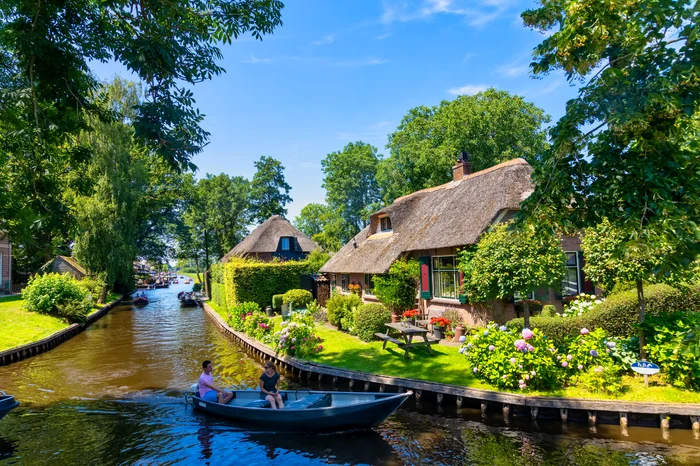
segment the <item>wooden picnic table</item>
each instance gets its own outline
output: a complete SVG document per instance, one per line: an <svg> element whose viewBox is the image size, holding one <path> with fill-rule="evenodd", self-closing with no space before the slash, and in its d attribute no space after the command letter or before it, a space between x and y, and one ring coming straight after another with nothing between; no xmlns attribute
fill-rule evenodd
<svg viewBox="0 0 700 466"><path fill-rule="evenodd" d="M431 355L434 354L432 350L431 345L438 343L439 339L432 338L427 335L428 331L427 329L404 323L386 323L387 330L385 334L379 333L374 334L384 342L382 348L386 349L387 342L393 343L405 350L404 357L409 358L409 348L423 346L427 347ZM415 336L421 337L423 341L412 341ZM393 333L404 340L401 341L391 335Z"/></svg>

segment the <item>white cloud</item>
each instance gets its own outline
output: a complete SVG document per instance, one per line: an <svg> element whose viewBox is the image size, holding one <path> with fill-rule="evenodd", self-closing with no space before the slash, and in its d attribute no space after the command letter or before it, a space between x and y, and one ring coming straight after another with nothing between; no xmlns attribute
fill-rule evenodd
<svg viewBox="0 0 700 466"><path fill-rule="evenodd" d="M484 91L491 86L481 84L479 85L466 85L461 87L449 89L447 92L453 95L473 95Z"/></svg>
<svg viewBox="0 0 700 466"><path fill-rule="evenodd" d="M377 40L382 40L387 38L391 36L393 34L389 33L385 33L387 34L384 34L377 36L376 37Z"/></svg>
<svg viewBox="0 0 700 466"><path fill-rule="evenodd" d="M380 121L370 126L371 129L379 129L392 125L392 121Z"/></svg>
<svg viewBox="0 0 700 466"><path fill-rule="evenodd" d="M327 45L332 44L335 40L335 36L331 34L332 35L327 35L323 38L317 41L313 41L313 45L319 46L322 45Z"/></svg>
<svg viewBox="0 0 700 466"><path fill-rule="evenodd" d="M503 66L499 68L499 69L502 74L508 77L513 78L525 75L529 72L529 66L525 65L521 65L511 64L513 65Z"/></svg>
<svg viewBox="0 0 700 466"><path fill-rule="evenodd" d="M384 11L380 19L381 23L388 24L398 21L403 22L428 19L439 14L461 16L470 26L481 27L501 17L517 4L517 0L423 0L410 2L403 0L383 0Z"/></svg>
<svg viewBox="0 0 700 466"><path fill-rule="evenodd" d="M476 53L466 53L462 61L463 64L470 60L470 59L475 57L479 55Z"/></svg>
<svg viewBox="0 0 700 466"><path fill-rule="evenodd" d="M251 55L249 59L245 60L243 60L243 63L254 64L266 64L270 63L274 60L270 58L258 58L252 55Z"/></svg>

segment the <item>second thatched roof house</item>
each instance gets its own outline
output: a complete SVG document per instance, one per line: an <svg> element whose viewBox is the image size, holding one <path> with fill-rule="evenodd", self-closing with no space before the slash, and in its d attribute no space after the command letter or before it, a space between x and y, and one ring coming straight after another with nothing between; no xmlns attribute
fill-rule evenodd
<svg viewBox="0 0 700 466"><path fill-rule="evenodd" d="M523 159L514 159L475 173L471 172L471 165L464 153L453 171L453 181L439 186L418 191L397 199L394 203L371 215L369 225L359 233L321 268L321 272L330 274L332 287L338 292L347 293L349 283L362 285L364 301L376 300L373 294L373 275L386 273L396 259L407 256L417 259L421 264L419 306L429 315L438 315L450 308L458 309L468 325L490 320L505 321L516 316L514 304L500 301L494 302L488 307L478 307L465 303L459 291L462 276L457 266L457 252L465 246L475 244L490 225L509 220L520 209L520 205L533 191L531 180L532 167ZM562 290L542 289L536 297L539 301L560 304L562 295L576 295L585 290L579 237L563 237L562 246L567 255L567 276L562 284Z"/></svg>
<svg viewBox="0 0 700 466"><path fill-rule="evenodd" d="M233 257L253 258L263 261L270 261L274 258L285 260L298 260L303 259L312 251L317 248L317 244L293 226L285 219L278 215L273 215L260 225L221 259L223 263L228 262Z"/></svg>

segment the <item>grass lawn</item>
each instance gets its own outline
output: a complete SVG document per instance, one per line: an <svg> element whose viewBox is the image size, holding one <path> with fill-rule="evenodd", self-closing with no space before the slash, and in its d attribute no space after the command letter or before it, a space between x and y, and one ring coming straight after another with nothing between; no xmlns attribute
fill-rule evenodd
<svg viewBox="0 0 700 466"><path fill-rule="evenodd" d="M0 342L0 351L2 351L39 340L68 327L70 324L61 319L51 316L28 311L23 308L24 301L19 295L0 299ZM108 297L108 303L116 300L120 295L111 293ZM93 307L93 313L100 309L103 305Z"/></svg>
<svg viewBox="0 0 700 466"><path fill-rule="evenodd" d="M315 333L323 339L323 351L312 356L310 360L318 363L345 369L356 370L382 375L416 379L481 389L498 391L499 389L474 377L471 372L467 371L464 359L458 352L459 347L438 345L432 345L435 355L431 356L426 348L410 348L410 359L404 358L404 350L388 342L386 350L382 350L382 342L363 342L358 338L328 326L317 325ZM630 401L681 403L700 403L700 393L664 385L657 376L651 376L649 389L644 387L642 376L626 375L623 379L626 390L618 396L612 396L601 393L591 392L579 387L568 387L564 389L544 392L532 391L524 392L529 395L597 399L612 399ZM210 306L226 320L228 313L209 302ZM282 319L278 316L275 320L277 326ZM525 393L513 389L512 393Z"/></svg>

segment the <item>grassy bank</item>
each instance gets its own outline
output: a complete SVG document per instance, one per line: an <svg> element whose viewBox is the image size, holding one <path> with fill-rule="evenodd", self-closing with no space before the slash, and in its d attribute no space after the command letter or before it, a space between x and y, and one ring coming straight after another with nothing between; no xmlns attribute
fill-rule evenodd
<svg viewBox="0 0 700 466"><path fill-rule="evenodd" d="M476 378L467 369L464 359L458 352L459 348L454 346L432 345L435 355L430 355L426 348L410 348L410 359L404 358L404 351L389 342L386 349L382 349L382 342L364 342L357 338L328 326L317 325L315 333L323 339L323 352L314 355L309 359L315 362L339 368L366 372L381 375L416 379L480 389L499 391L499 389ZM658 376L650 376L650 387L644 388L643 376L630 376L623 377L623 382L626 388L622 394L615 396L589 391L579 387L568 387L560 390L523 392L518 390L510 391L514 393L541 396L595 399L609 399L629 401L680 403L700 403L700 392L684 390L663 384ZM226 321L228 313L212 303L207 303ZM274 320L279 323L279 317Z"/></svg>
<svg viewBox="0 0 700 466"><path fill-rule="evenodd" d="M2 351L37 341L63 329L67 328L70 324L60 318L28 311L23 308L24 302L20 296L15 296L7 298L0 299L0 341L0 351ZM111 302L119 298L119 294L109 293L107 302ZM92 313L96 312L105 305L94 305Z"/></svg>
<svg viewBox="0 0 700 466"><path fill-rule="evenodd" d="M178 272L178 276L183 276L188 277L192 279L194 284L202 283L201 282L195 273L190 273ZM201 274L202 276L204 275L202 274Z"/></svg>

